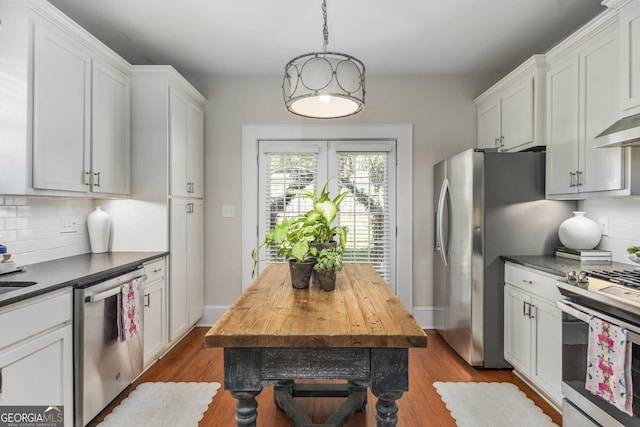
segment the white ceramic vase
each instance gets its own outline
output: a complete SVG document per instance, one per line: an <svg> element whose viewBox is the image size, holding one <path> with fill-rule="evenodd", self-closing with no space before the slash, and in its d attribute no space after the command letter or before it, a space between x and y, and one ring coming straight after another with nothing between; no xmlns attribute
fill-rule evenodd
<svg viewBox="0 0 640 427"><path fill-rule="evenodd" d="M103 253L108 251L109 236L110 230L110 218L108 214L102 210L100 206L97 206L94 211L89 214L87 218L87 224L91 249L92 253Z"/></svg>
<svg viewBox="0 0 640 427"><path fill-rule="evenodd" d="M597 223L589 218L585 217L585 212L573 212L574 216L564 221L559 227L558 233L561 243L566 247L570 249L592 249L596 247L600 241L601 237L601 231Z"/></svg>

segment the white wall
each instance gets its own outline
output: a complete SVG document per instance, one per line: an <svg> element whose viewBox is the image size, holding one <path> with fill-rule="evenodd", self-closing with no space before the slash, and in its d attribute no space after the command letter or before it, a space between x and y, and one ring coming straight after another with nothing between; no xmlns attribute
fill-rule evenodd
<svg viewBox="0 0 640 427"><path fill-rule="evenodd" d="M603 249L611 250L614 261L633 264L626 256L626 248L630 246L636 246L640 245L640 198L624 197L626 198L619 198L588 200L579 203L579 208L586 212L586 216L598 222L599 219L608 219L609 223L609 234L601 238L598 248Z"/></svg>
<svg viewBox="0 0 640 427"><path fill-rule="evenodd" d="M284 107L282 98L281 79L276 77L241 77L193 76L188 79L209 99L205 109L205 306L229 306L241 293L241 158L242 124L413 124L413 296L414 306L427 307L432 305L431 274L433 208L432 203L432 165L455 153L476 145L476 112L472 99L497 80L499 76L468 77L439 76L373 77L367 78L366 109L354 117L327 121L302 118L288 113ZM234 205L236 214L235 218L222 218L222 205Z"/></svg>
<svg viewBox="0 0 640 427"><path fill-rule="evenodd" d="M93 200L84 198L49 198L5 196L0 196L0 243L6 246L14 261L20 265L30 264L85 253L90 251L88 235L86 224L86 217L94 208ZM60 233L61 221L63 217L74 217L77 221L77 232L69 233Z"/></svg>

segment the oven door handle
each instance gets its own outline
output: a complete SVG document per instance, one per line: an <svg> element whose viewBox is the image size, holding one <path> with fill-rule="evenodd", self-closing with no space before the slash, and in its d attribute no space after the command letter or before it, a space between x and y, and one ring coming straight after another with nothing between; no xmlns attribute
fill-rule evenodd
<svg viewBox="0 0 640 427"><path fill-rule="evenodd" d="M91 295L85 297L85 303L94 303L108 298L117 294L121 291L121 283L119 285L99 293ZM145 275L139 276L132 279L131 280L141 279L142 281L146 280L147 276L145 273ZM127 282L122 282L125 283Z"/></svg>
<svg viewBox="0 0 640 427"><path fill-rule="evenodd" d="M625 329L627 330L627 340L635 344L640 345L640 330L635 326L607 315L593 310L566 300L560 300L555 303L559 309L564 312L588 324L592 316L596 317Z"/></svg>

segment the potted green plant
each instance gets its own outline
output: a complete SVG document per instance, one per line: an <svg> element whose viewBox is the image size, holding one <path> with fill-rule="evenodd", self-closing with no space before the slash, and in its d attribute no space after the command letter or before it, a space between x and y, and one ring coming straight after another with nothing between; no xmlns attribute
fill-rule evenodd
<svg viewBox="0 0 640 427"><path fill-rule="evenodd" d="M331 291L335 289L336 279L336 274L343 268L343 256L346 240L346 233L342 227L341 229L339 242L336 242L336 246L328 247L321 249L317 255L315 264L313 268L316 273L317 271L317 282L322 290L327 291Z"/></svg>
<svg viewBox="0 0 640 427"><path fill-rule="evenodd" d="M346 243L346 227L332 226L339 210L339 206L349 192L345 191L332 199L328 190L329 180L327 180L319 193L314 189L313 191L295 190L290 194L297 194L309 198L313 203L312 209L305 213L303 227L305 235L310 236L310 254L316 258L319 263L321 259L325 260L325 265L329 265L329 258L333 263L339 259L339 270L322 267L313 269L313 283L320 283L320 276L329 275L326 279L335 286L335 273L341 269L343 253ZM339 234L338 241L333 240ZM333 249L329 251L322 253L327 249Z"/></svg>
<svg viewBox="0 0 640 427"><path fill-rule="evenodd" d="M303 289L308 287L315 260L310 254L309 245L312 236L307 235L304 225L304 217L297 217L295 218L286 218L270 230L262 244L257 248L252 251L252 257L254 261L254 268L252 272L253 278L259 259L259 253L262 248L266 246L275 247L278 255L285 258L289 263L291 276L292 286L298 289Z"/></svg>

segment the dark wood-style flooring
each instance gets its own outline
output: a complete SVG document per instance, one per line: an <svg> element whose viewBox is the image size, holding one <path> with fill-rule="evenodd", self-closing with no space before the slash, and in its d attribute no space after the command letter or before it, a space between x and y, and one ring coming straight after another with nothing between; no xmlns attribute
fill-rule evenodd
<svg viewBox="0 0 640 427"><path fill-rule="evenodd" d="M444 343L435 330L427 330L429 341L428 347L423 349L410 349L410 366L409 390L398 402L400 427L455 426L455 422L432 384L437 381L476 382L510 382L515 384L558 425L562 424L561 415L509 370L482 370L471 368ZM209 328L195 328L173 349L148 370L133 384L128 388L89 425L94 426L110 412L141 382L217 382L223 384L223 349L203 347L203 337ZM234 399L221 386L200 423L200 426L226 427L235 425ZM268 386L258 396L258 427L287 427L292 425L283 413L275 408L273 401L273 386ZM324 422L340 404L341 399L318 398L310 399L299 399L301 405L316 424ZM369 391L369 401L364 412L357 412L346 426L352 427L375 426L375 398Z"/></svg>

